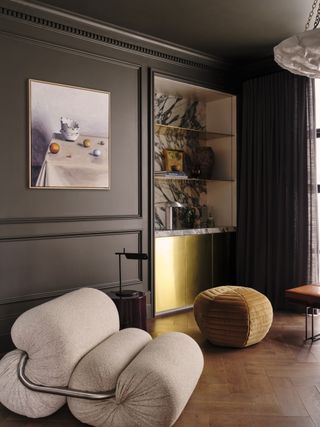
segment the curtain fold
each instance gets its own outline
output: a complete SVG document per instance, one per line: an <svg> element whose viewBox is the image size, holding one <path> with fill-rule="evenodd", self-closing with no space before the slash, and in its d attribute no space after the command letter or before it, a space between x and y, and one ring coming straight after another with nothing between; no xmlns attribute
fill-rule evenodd
<svg viewBox="0 0 320 427"><path fill-rule="evenodd" d="M316 184L315 161L314 88L312 80L286 72L282 72L257 78L244 83L242 95L242 133L239 148L239 163L237 257L237 276L238 282L254 288L267 295L276 309L284 306L284 290L302 284L318 281L317 189Z"/></svg>

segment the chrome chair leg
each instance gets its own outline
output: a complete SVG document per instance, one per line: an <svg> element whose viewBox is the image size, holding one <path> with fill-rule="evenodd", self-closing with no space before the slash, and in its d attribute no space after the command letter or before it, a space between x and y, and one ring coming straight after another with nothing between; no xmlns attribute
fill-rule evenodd
<svg viewBox="0 0 320 427"><path fill-rule="evenodd" d="M115 390L106 391L100 392L92 392L73 389L66 387L57 387L34 384L25 374L25 368L28 358L27 353L23 353L19 362L18 369L18 376L23 385L29 389L37 392L48 393L52 394L78 398L94 400L100 400L109 399L115 397Z"/></svg>

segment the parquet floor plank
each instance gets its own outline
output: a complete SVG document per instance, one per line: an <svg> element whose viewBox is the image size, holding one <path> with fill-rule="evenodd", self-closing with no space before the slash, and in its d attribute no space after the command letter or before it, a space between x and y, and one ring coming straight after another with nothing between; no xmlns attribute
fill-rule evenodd
<svg viewBox="0 0 320 427"><path fill-rule="evenodd" d="M306 408L314 423L317 427L320 426L320 393L316 386L305 386L303 387L297 387L297 390L300 396L302 401Z"/></svg>
<svg viewBox="0 0 320 427"><path fill-rule="evenodd" d="M289 378L274 377L270 379L275 392L276 398L281 408L282 414L288 416L308 416L308 413L300 398L298 393L293 386Z"/></svg>
<svg viewBox="0 0 320 427"><path fill-rule="evenodd" d="M312 421L309 417L296 417L274 416L264 417L266 416L237 416L236 421L231 417L227 415L219 415L210 420L210 427L276 427L316 427Z"/></svg>

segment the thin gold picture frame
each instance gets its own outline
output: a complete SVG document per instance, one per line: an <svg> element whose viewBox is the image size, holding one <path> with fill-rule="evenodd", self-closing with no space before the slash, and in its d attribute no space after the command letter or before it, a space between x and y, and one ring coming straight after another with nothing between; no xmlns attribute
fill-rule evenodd
<svg viewBox="0 0 320 427"><path fill-rule="evenodd" d="M43 190L59 189L68 190L111 190L111 92L107 91L71 85L60 83L34 79L28 79L28 158L28 188L32 189ZM33 139L32 126L33 122L32 105L33 98L32 87L33 84L40 84L61 87L72 90L73 89L106 95L106 104L107 114L106 118L107 122L107 136L100 138L107 140L105 141L107 157L106 162L107 186L77 185L33 185L32 168L33 167L32 160ZM48 150L50 143L49 141L47 149Z"/></svg>

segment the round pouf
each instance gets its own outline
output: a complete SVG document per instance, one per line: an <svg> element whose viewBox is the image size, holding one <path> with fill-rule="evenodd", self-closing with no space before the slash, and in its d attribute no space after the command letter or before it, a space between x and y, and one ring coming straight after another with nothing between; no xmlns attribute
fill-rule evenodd
<svg viewBox="0 0 320 427"><path fill-rule="evenodd" d="M255 290L247 287L237 286L221 286L202 291L196 298L194 304L194 313L196 321L203 335L214 345L240 348L249 346L258 343L265 337L271 326L273 318L273 312L271 304L267 297Z"/></svg>

